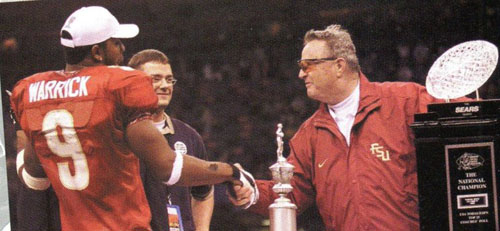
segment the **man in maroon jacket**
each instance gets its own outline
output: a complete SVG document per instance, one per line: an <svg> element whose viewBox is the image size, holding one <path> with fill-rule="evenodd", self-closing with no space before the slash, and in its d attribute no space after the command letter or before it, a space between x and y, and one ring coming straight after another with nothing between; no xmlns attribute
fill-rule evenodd
<svg viewBox="0 0 500 231"><path fill-rule="evenodd" d="M418 221L416 159L413 134L409 126L413 121L414 114L425 112L427 104L439 101L428 94L423 86L413 83L371 83L361 71L353 42L349 33L339 25L332 25L323 30L312 30L306 33L302 53L302 59L298 61L300 67L299 78L304 81L308 97L322 103L317 111L303 123L290 142L290 154L287 160L295 166L292 183L293 189L289 196L298 207L299 214L313 204L317 206L327 230L381 230L408 231L420 229ZM272 190L273 181L257 181L260 197L257 201L243 200L232 200L233 204L241 206L256 203L248 209L253 212L268 216L268 207L277 196ZM251 194L245 187L237 192Z"/></svg>

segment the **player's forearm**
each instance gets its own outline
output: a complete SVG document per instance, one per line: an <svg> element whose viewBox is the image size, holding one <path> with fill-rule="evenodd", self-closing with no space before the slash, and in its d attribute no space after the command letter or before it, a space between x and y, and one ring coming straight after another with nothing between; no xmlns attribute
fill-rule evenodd
<svg viewBox="0 0 500 231"><path fill-rule="evenodd" d="M176 185L187 186L191 186L206 185L222 183L228 181L234 180L233 177L233 169L231 165L226 163L220 162L216 162L206 161L187 155L183 155L183 165L181 174L179 180Z"/></svg>
<svg viewBox="0 0 500 231"><path fill-rule="evenodd" d="M201 199L197 199L193 197L191 201L192 209L193 220L197 231L208 231L210 228L210 223L213 212L214 202L213 189L206 198Z"/></svg>

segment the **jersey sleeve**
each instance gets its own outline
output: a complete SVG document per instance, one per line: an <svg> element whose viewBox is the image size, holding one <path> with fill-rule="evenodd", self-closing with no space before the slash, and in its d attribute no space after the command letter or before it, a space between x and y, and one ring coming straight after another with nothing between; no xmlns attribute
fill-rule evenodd
<svg viewBox="0 0 500 231"><path fill-rule="evenodd" d="M118 102L118 111L123 117L124 126L126 126L135 121L151 116L156 111L158 99L152 86L151 78L148 77L143 73L139 71L127 71L128 75L120 78L115 78L110 82L112 93Z"/></svg>

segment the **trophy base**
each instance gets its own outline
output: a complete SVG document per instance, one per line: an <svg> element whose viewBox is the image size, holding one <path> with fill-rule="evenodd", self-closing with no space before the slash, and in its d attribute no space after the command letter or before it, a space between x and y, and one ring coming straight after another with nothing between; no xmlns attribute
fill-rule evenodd
<svg viewBox="0 0 500 231"><path fill-rule="evenodd" d="M270 212L270 231L296 231L296 211L297 207L287 198L283 197L279 197L281 198L276 199L274 203L269 206Z"/></svg>

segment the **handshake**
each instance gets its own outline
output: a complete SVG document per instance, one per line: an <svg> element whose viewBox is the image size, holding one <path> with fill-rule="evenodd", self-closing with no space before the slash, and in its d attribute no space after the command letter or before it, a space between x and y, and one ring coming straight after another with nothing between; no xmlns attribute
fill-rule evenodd
<svg viewBox="0 0 500 231"><path fill-rule="evenodd" d="M251 174L243 169L238 163L232 165L233 169L233 177L235 180L228 182L227 187L227 192L229 201L234 205L242 208L246 209L257 202L259 197L259 192L255 182L255 180Z"/></svg>

